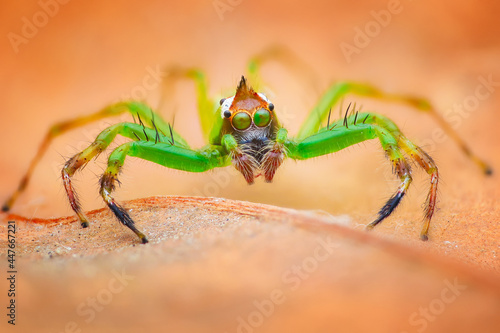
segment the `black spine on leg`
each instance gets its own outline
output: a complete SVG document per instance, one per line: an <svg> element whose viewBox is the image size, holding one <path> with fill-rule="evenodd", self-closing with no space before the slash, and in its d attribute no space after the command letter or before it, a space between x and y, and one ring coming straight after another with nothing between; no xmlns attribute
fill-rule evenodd
<svg viewBox="0 0 500 333"><path fill-rule="evenodd" d="M377 219L370 224L373 227L377 225L391 214L399 204L401 200L404 196L406 192L397 192L395 195L390 198L387 202L381 209L379 212L379 215Z"/></svg>

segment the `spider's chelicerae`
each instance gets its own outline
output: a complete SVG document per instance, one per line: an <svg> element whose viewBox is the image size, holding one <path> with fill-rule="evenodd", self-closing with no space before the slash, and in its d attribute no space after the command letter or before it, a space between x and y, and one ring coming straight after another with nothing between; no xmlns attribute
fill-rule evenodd
<svg viewBox="0 0 500 333"><path fill-rule="evenodd" d="M208 139L208 145L200 149L194 149L159 115L142 102L121 102L107 107L94 114L54 125L48 133L38 153L16 191L3 206L3 211L8 211L18 196L26 186L35 166L53 138L66 131L102 118L130 112L139 122L124 122L109 127L102 131L91 145L68 160L62 170L62 180L72 208L77 215L83 227L88 227L89 223L78 201L71 179L75 173L107 148L118 134L132 140L114 149L109 156L107 167L100 181L100 194L117 218L137 235L143 243L148 243L147 237L137 228L129 214L112 196L118 177L127 156L137 157L171 168L192 172L202 172L219 167L234 166L251 185L256 177L262 175L266 182L271 182L277 170L286 158L302 160L333 153L366 140L378 139L400 181L399 187L378 213L378 217L366 227L370 230L390 215L402 200L412 181L410 161L423 168L430 177L430 188L425 206L424 221L419 238L427 241L430 222L435 211L439 175L437 166L427 153L403 135L393 121L379 114L368 112L357 112L353 109L347 108L345 116L333 122L330 117L331 109L347 94L397 101L411 105L432 115L459 145L488 175L492 170L468 149L446 122L433 110L427 101L411 97L385 93L370 85L348 82L338 83L330 87L321 98L294 138L279 122L277 108L264 94L252 90L246 79L242 76L233 96L214 102L207 94L205 78L200 71L191 69L181 71L183 76L193 79L197 87L198 106L202 130ZM258 59L250 65L250 75L257 77Z"/></svg>

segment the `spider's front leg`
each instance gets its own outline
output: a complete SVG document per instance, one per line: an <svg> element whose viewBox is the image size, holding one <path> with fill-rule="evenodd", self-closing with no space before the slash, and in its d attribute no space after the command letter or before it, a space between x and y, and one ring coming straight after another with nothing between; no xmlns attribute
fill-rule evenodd
<svg viewBox="0 0 500 333"><path fill-rule="evenodd" d="M127 123L120 123L109 127L101 132L90 146L85 149L68 160L61 171L62 180L71 206L77 215L83 228L90 226L87 218L83 212L73 185L71 179L77 171L81 169L94 158L104 151L108 147L118 134L132 139L141 140L149 140L149 138L155 138L158 132L137 124Z"/></svg>
<svg viewBox="0 0 500 333"><path fill-rule="evenodd" d="M438 180L438 173L436 165L426 153L403 136L395 124L387 118L376 114L364 113L356 114L340 120L322 129L318 133L301 140L289 140L286 145L290 158L301 160L328 154L335 152L364 141L378 138L393 166L393 169L400 180L400 186L378 213L378 217L366 227L371 229L390 215L399 204L406 193L412 180L410 166L403 154L402 149L431 175L431 186L427 200L424 224L420 236L422 240L427 240L429 225L435 209Z"/></svg>
<svg viewBox="0 0 500 333"><path fill-rule="evenodd" d="M480 167L481 170L487 175L491 175L493 171L490 165L477 156L460 137L456 131L431 105L429 101L417 97L397 94L391 94L380 90L373 85L353 82L341 82L331 86L320 99L303 124L297 135L297 139L303 139L317 132L323 122L329 117L332 107L339 103L344 97L350 94L387 101L403 103L413 107L418 111L426 113L434 119L449 137L453 139L458 146L465 154L469 158Z"/></svg>
<svg viewBox="0 0 500 333"><path fill-rule="evenodd" d="M210 146L203 150L197 151L191 150L180 136L173 131L168 138L160 133L158 129L154 130L139 124L127 123L121 123L112 126L102 131L90 146L67 161L62 170L62 177L71 207L78 216L83 227L87 227L89 223L80 205L74 188L71 179L74 174L91 160L105 150L118 134L137 141L130 142L119 147L110 155L107 170L101 178L101 195L108 206L122 223L136 233L143 243L147 242L146 236L135 227L133 221L125 210L112 198L111 194L115 187L115 181L126 156L136 156L168 167L195 172L200 172L223 164L218 150Z"/></svg>
<svg viewBox="0 0 500 333"><path fill-rule="evenodd" d="M167 133L170 129L167 122L162 119L161 116L153 112L150 107L143 103L132 101L124 101L108 106L96 112L91 114L60 122L51 126L24 176L22 178L17 188L5 202L2 207L2 211L9 211L12 207L21 193L23 192L29 183L32 175L41 159L54 139L59 136L71 130L105 118L119 115L127 112L138 118L142 119L144 125L153 128L153 121L155 126L161 133ZM186 141L174 130L171 131L176 143L187 146ZM101 144L98 144L94 147L98 153L103 150ZM94 156L91 151L93 149L88 149L84 157ZM87 163L83 160L74 165L74 172L79 168L78 163ZM87 162L92 158L90 157Z"/></svg>
<svg viewBox="0 0 500 333"><path fill-rule="evenodd" d="M117 148L110 154L107 168L100 181L101 186L100 193L105 202L119 220L123 224L129 228L141 239L142 243L147 243L148 241L145 235L135 227L134 221L122 206L118 204L111 194L115 189L115 183L122 167L127 156L137 157L146 160L171 168L181 170L193 172L203 172L217 167L224 166L226 162L223 151L220 147L214 146L209 146L201 150L192 150L188 148L178 147L170 143L156 142L134 141L122 145Z"/></svg>

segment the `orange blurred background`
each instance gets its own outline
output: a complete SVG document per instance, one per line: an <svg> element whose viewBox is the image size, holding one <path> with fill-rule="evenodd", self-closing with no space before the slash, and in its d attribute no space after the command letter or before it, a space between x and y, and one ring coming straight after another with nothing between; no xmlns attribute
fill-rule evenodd
<svg viewBox="0 0 500 333"><path fill-rule="evenodd" d="M55 0L28 1L0 3L0 67L1 111L0 200L4 201L16 187L51 124L90 113L127 96L145 92L145 99L155 107L158 103L160 81L151 80L151 73L172 65L201 67L207 75L212 96L231 93L251 57L272 45L282 45L294 51L314 72L313 76L299 77L278 63L269 63L261 71L279 115L293 136L321 93L335 80L367 81L385 90L427 97L442 114L452 115L458 132L479 155L500 171L499 149L500 99L500 27L498 23L499 3L495 1L315 1L308 2L228 0L192 1L71 1L57 6ZM188 328L194 321L208 332L211 322L233 324L241 308L251 304L257 290L269 292L279 273L314 248L314 234L284 228L276 230L264 223L249 226L250 234L236 232L235 243L220 241L216 232L202 241L208 254L200 259L189 237L163 239L160 244L79 260L58 261L46 259L34 262L24 257L23 285L18 288L30 302L23 304L29 317L21 321L34 326L46 322L47 315L58 330L72 316L78 301L92 295L92 290L109 279L109 268L124 262L138 278L136 284L94 326L109 332L115 327L131 330L130 321L140 328L143 323L135 319L135 308L147 293L157 302L143 309L150 318L175 320L180 314ZM144 161L127 159L116 196L120 201L157 195L204 195L352 216L353 226L369 222L398 185L377 141L370 141L331 156L296 163L288 160L279 170L272 185L259 181L251 187L232 169L195 174L171 170ZM377 230L396 235L395 240L438 253L457 257L472 268L481 267L488 273L500 271L497 252L500 188L497 174L486 179L449 138L441 138L437 125L430 118L407 107L350 97L345 101L359 101L365 110L381 112L395 120L406 134L430 153L439 165L441 176L439 207L430 230L430 242L423 245L417 239L429 180L423 172L415 172L415 180L401 208ZM372 295L364 310L384 299L378 313L391 313L406 323L408 314L441 290L441 271L398 261L386 253L353 242L342 248L314 279L310 280L268 327L279 327L303 316L305 328L316 317L316 327L328 327L331 310L352 319L366 291ZM78 129L57 138L33 175L32 181L11 212L28 217L56 217L72 215L58 174L65 160L85 147L104 127L123 120L119 117ZM175 119L175 128L196 148L205 144L199 128L192 82L180 81L172 97L160 110L167 120ZM75 181L86 210L104 207L98 193L98 180L106 165L105 153L94 163L90 163ZM443 320L434 329L445 326L473 308L495 319L495 295L473 286L469 294L449 310L449 323ZM478 88L489 77L494 83L486 96L477 97ZM456 108L472 100L478 103L457 114ZM230 300L210 312L217 297ZM378 328L381 332L393 322L389 315ZM401 309L399 300L407 297L414 302ZM433 287L427 289L423 277L433 276ZM358 47L355 53L345 56L346 45ZM341 292L331 308L331 290ZM383 288L370 289L377 281ZM129 231L117 225L117 233ZM371 272L379 273L373 283ZM305 246L296 245L307 238ZM40 27L26 27L37 22Z"/></svg>
<svg viewBox="0 0 500 333"><path fill-rule="evenodd" d="M500 78L498 65L500 28L496 16L500 7L497 2L447 1L436 3L427 1L363 1L350 4L333 1L309 1L305 3L237 1L195 1L173 2L156 1L86 2L71 1L56 8L51 1L41 2L51 4L52 17L43 25L42 6L36 1L24 1L16 4L1 4L2 38L1 57L2 75L0 79L3 145L0 159L1 195L2 201L15 188L49 127L56 122L95 111L126 96L146 94L145 98L154 106L158 104L158 81L149 81L148 89L141 89L153 72L171 65L193 66L205 69L213 96L231 91L244 71L250 57L272 45L283 45L291 49L316 72L312 80L297 76L278 63L269 63L261 73L273 92L273 101L292 135L325 88L336 80L346 79L372 83L386 90L428 97L442 113L475 91L478 76ZM332 156L299 163L288 162L280 169L273 185L260 182L249 188L241 176L231 171L229 185L226 174L217 178L221 170L205 174L193 174L170 170L142 161L128 159L121 178L123 184L116 194L122 200L161 194L217 196L308 209L322 209L334 213L374 213L397 185L377 143L370 142ZM29 216L51 217L71 214L59 177L59 169L66 159L83 148L106 126L124 119L120 118L94 124L57 138L35 173L27 190L14 207L12 211ZM433 145L428 144L437 125L409 108L362 100L364 110L374 110L393 117L408 135L429 150L441 167L444 180L454 194L456 181L446 177L447 171L458 167L466 169L466 178L482 177L449 140ZM495 91L460 122L458 130L480 156L498 166L498 155L488 143L498 141L498 131L490 131L487 125L497 123L499 94ZM183 81L178 84L173 98L159 111L170 121L175 113L175 126L195 148L204 145L198 126L194 91L190 82ZM98 195L97 181L105 166L105 159L102 155L96 164L88 166L77 182L86 210L104 206ZM417 213L425 196L427 180L417 179L406 207ZM371 35L357 51L346 57L340 46L356 46L357 31L367 29ZM41 24L34 33L25 27L26 20ZM34 36L22 40L24 31Z"/></svg>

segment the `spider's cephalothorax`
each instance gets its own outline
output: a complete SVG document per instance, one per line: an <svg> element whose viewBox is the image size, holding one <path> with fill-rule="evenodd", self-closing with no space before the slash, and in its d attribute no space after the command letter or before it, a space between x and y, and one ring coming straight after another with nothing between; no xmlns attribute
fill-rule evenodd
<svg viewBox="0 0 500 333"><path fill-rule="evenodd" d="M238 146L231 154L232 163L243 175L249 184L253 184L254 178L263 174L266 182L271 182L277 169L283 160L285 151L284 147L276 144L276 134L280 126L274 110L274 106L267 98L264 94L255 92L247 83L245 77L242 76L234 96L220 100L221 108L221 116L224 120L223 129L223 133L227 133L232 135L236 141Z"/></svg>
<svg viewBox="0 0 500 333"><path fill-rule="evenodd" d="M126 112L131 113L139 123L125 122L116 124L104 129L88 147L68 160L62 170L63 183L71 205L83 227L90 225L78 201L72 181L73 175L109 147L118 134L131 140L119 146L109 155L107 167L100 180L100 193L105 202L117 218L137 235L143 243L148 243L147 238L136 226L128 211L115 200L113 195L120 171L127 157L134 157L154 162L169 168L192 172L202 172L216 168L232 165L242 173L248 183L252 184L255 178L262 175L267 182L271 182L277 169L285 158L303 160L333 153L364 141L374 139L378 140L399 179L399 186L379 212L377 218L366 227L371 229L390 215L405 196L412 180L411 163L423 169L430 177L430 185L425 208L424 221L420 236L422 240L427 240L430 222L435 210L439 177L438 168L430 156L406 137L391 120L377 113L357 111L348 107L343 118L331 120L331 109L348 94L359 95L384 100L400 101L432 115L441 123L446 123L431 107L427 101L408 96L389 94L367 84L344 82L331 86L320 99L303 124L295 137L288 136L288 131L279 124L273 105L265 96L249 87L242 76L234 96L220 100L220 105L208 96L205 78L202 72L192 69L175 72L195 81L197 89L198 111L203 132L208 140L208 145L198 149L191 148L185 139L168 123L144 103L133 101L120 102L109 106L93 114L57 124L52 127L18 188L2 207L2 211L8 211L27 184L34 169L53 137L73 128L84 125L96 120ZM490 174L491 168L471 152L450 127L445 125L445 129L469 157L479 165L485 173ZM265 57L255 57L249 73L257 78L257 70Z"/></svg>

